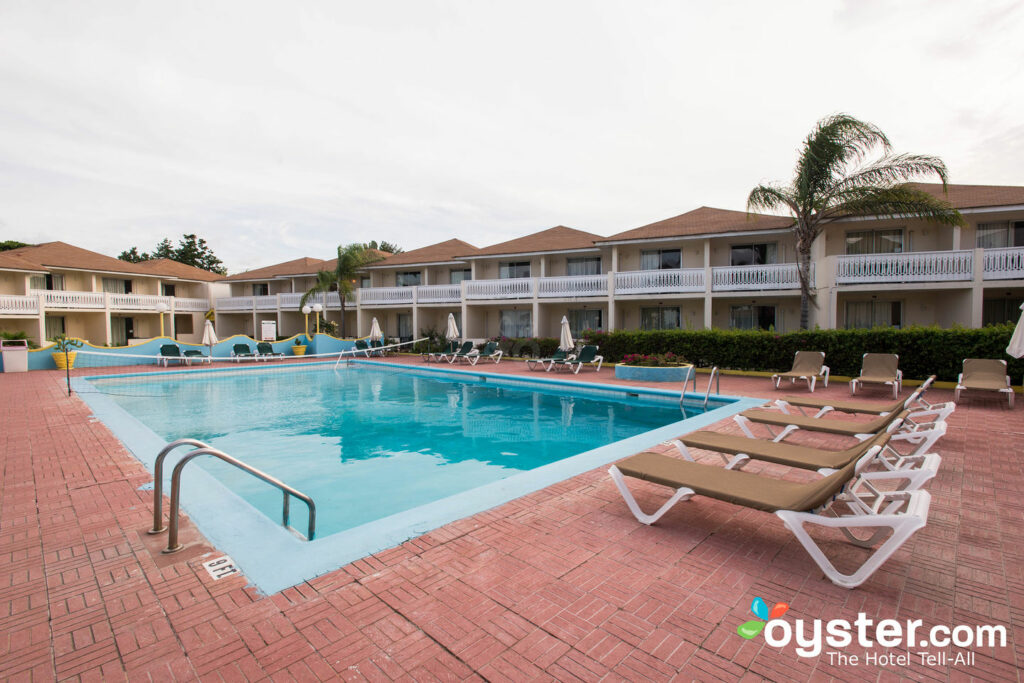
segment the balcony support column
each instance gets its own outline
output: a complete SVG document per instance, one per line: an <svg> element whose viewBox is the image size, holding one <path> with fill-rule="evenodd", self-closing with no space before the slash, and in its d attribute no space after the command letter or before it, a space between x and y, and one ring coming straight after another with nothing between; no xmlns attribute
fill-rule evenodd
<svg viewBox="0 0 1024 683"><path fill-rule="evenodd" d="M46 341L45 334L46 330L45 323L45 296L42 294L37 295L38 316L37 320L38 328L38 342L40 346L44 346Z"/></svg>
<svg viewBox="0 0 1024 683"><path fill-rule="evenodd" d="M169 323L170 337L176 340L175 308L175 297L169 297L169 309L167 313L169 317Z"/></svg>
<svg viewBox="0 0 1024 683"><path fill-rule="evenodd" d="M983 321L984 270L984 249L976 247L973 251L973 264L972 281L971 300L970 327L975 328L981 328Z"/></svg>
<svg viewBox="0 0 1024 683"><path fill-rule="evenodd" d="M110 293L104 293L104 309L105 329L106 343L108 346L112 344L112 327L111 316Z"/></svg>
<svg viewBox="0 0 1024 683"><path fill-rule="evenodd" d="M419 328L418 292L418 288L414 286L412 294L412 305L411 309L412 323L412 338L416 340ZM424 279L426 276L426 269L424 269Z"/></svg>
<svg viewBox="0 0 1024 683"><path fill-rule="evenodd" d="M540 322L539 293L539 278L532 278L532 291L533 295L532 304L531 322L532 328L532 336L536 338L540 336L539 327Z"/></svg>
<svg viewBox="0 0 1024 683"><path fill-rule="evenodd" d="M606 331L611 332L616 329L616 311L615 288L615 273L614 269L607 274L608 282L607 320L605 322L605 327ZM613 261L615 260L613 255Z"/></svg>
<svg viewBox="0 0 1024 683"><path fill-rule="evenodd" d="M460 283L460 309L461 313L460 317L461 327L461 332L464 339L468 336L468 307L466 295L467 291L467 281L463 279ZM475 271L475 261L472 261L472 267L474 273Z"/></svg>
<svg viewBox="0 0 1024 683"><path fill-rule="evenodd" d="M703 315L704 329L711 329L713 325L713 276L711 264L711 243L710 239L703 239L703 246L704 276L704 308Z"/></svg>

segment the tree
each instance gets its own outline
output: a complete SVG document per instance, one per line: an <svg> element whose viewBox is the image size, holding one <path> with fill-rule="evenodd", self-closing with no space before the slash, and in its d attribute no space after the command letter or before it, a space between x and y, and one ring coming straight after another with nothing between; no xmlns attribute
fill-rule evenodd
<svg viewBox="0 0 1024 683"><path fill-rule="evenodd" d="M345 313L346 297L354 290L358 272L369 263L380 260L380 256L370 251L366 245L360 244L351 244L344 247L337 246L337 262L334 271L318 271L317 276L317 282L305 293L300 301L300 306L304 306L313 295L335 291L339 293L341 318L340 335L346 337Z"/></svg>
<svg viewBox="0 0 1024 683"><path fill-rule="evenodd" d="M933 156L891 153L891 143L879 128L845 114L836 114L819 121L804 141L798 158L793 181L788 185L759 185L750 192L747 202L747 212L787 209L793 217L792 229L796 239L797 261L801 295L800 328L807 329L812 286L810 279L811 247L827 224L844 217L865 216L918 218L950 226L965 224L964 219L950 204L908 184L911 179L937 177L945 190L948 178L946 166L939 158ZM876 148L881 148L882 155L872 161L866 160Z"/></svg>
<svg viewBox="0 0 1024 683"><path fill-rule="evenodd" d="M163 239L152 253L141 252L134 246L118 255L118 259L133 263L159 259L168 259L223 275L227 273L222 261L217 258L205 240L194 234L184 234L176 249L168 238Z"/></svg>
<svg viewBox="0 0 1024 683"><path fill-rule="evenodd" d="M379 243L375 240L370 241L370 242L363 244L364 248L377 250L391 254L395 254L402 253L404 250L396 245L386 241L382 241Z"/></svg>
<svg viewBox="0 0 1024 683"><path fill-rule="evenodd" d="M16 249L23 247L32 246L28 244L13 240L6 240L4 241L0 241L0 252L5 251Z"/></svg>

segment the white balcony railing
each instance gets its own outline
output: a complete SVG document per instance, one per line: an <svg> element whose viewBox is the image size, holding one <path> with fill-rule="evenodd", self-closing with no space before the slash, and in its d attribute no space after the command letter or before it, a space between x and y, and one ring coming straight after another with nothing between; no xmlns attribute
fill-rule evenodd
<svg viewBox="0 0 1024 683"><path fill-rule="evenodd" d="M152 295L110 293L109 296L110 309L117 310L146 311L155 311L157 304L162 303L170 310L172 298ZM102 300L102 294L100 294L101 300L100 307L103 307Z"/></svg>
<svg viewBox="0 0 1024 683"><path fill-rule="evenodd" d="M209 310L210 304L208 300L204 298L196 298L176 297L173 299L174 309L177 312L205 312Z"/></svg>
<svg viewBox="0 0 1024 683"><path fill-rule="evenodd" d="M245 311L252 311L254 302L252 296L240 296L238 297L224 297L216 300L216 308L218 312Z"/></svg>
<svg viewBox="0 0 1024 683"><path fill-rule="evenodd" d="M17 315L37 315L39 311L38 308L39 301L37 296L7 295L0 295L0 314Z"/></svg>
<svg viewBox="0 0 1024 683"><path fill-rule="evenodd" d="M608 278L606 274L597 275L587 275L548 277L539 278L538 287L538 296L544 298L567 297L583 297L608 296Z"/></svg>
<svg viewBox="0 0 1024 683"><path fill-rule="evenodd" d="M431 285L417 286L416 293L418 303L457 303L461 301L461 286L458 284L446 284L442 285Z"/></svg>
<svg viewBox="0 0 1024 683"><path fill-rule="evenodd" d="M1024 247L984 249L983 278L987 280L1020 279L1024 279Z"/></svg>
<svg viewBox="0 0 1024 683"><path fill-rule="evenodd" d="M32 290L31 294L42 294L44 298L44 306L48 309L105 309L105 297L103 292L83 292L56 290Z"/></svg>
<svg viewBox="0 0 1024 683"><path fill-rule="evenodd" d="M262 295L252 297L253 302L257 310L276 310L278 306L278 300L277 295Z"/></svg>
<svg viewBox="0 0 1024 683"><path fill-rule="evenodd" d="M936 251L881 254L867 254L837 257L836 284L871 283L930 282L957 281L971 280L973 269L973 253L970 249L956 251Z"/></svg>
<svg viewBox="0 0 1024 683"><path fill-rule="evenodd" d="M703 292L705 287L704 269L700 268L683 269L652 270L621 272L615 274L615 294L621 294Z"/></svg>
<svg viewBox="0 0 1024 683"><path fill-rule="evenodd" d="M413 300L414 287L387 287L385 288L364 288L359 290L360 303L363 305L390 305L411 304Z"/></svg>
<svg viewBox="0 0 1024 683"><path fill-rule="evenodd" d="M505 278L507 279L477 280L466 281L466 299L503 299L526 298L532 297L533 278Z"/></svg>
<svg viewBox="0 0 1024 683"><path fill-rule="evenodd" d="M712 268L712 291L774 290L799 288L797 264L793 263L786 264L774 264L716 267ZM811 264L811 281L814 277L814 264Z"/></svg>

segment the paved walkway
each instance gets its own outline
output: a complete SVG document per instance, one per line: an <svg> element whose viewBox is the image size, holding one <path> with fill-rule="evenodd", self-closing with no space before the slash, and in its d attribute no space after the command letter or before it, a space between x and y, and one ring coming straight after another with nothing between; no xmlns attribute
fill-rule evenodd
<svg viewBox="0 0 1024 683"><path fill-rule="evenodd" d="M658 680L967 678L1019 681L1024 655L1024 409L1008 410L998 400L967 399L950 419L951 431L939 444L944 468L929 487L933 497L930 522L863 587L850 591L830 584L774 516L702 498L679 505L653 528L636 523L601 469L455 523L272 596L258 595L241 576L212 581L200 562L218 556L193 529L191 555L162 557L146 531L151 521L151 477L76 397L67 397L60 372L0 375L0 463L3 467L0 532L0 679L309 680ZM792 605L785 619L854 618L861 611L874 618L918 619L930 624L1003 624L1010 634L1007 648L976 649L974 665L922 665L914 655L910 666L840 666L824 655L806 659L736 634L756 596ZM722 393L775 396L766 379L723 377ZM846 566L866 552L816 533ZM665 490L640 487L640 501L651 505ZM615 381L607 369L579 375L584 380ZM487 371L523 372L521 363L505 362ZM815 395L846 397L846 387L835 385ZM865 396L884 401L881 390Z"/></svg>

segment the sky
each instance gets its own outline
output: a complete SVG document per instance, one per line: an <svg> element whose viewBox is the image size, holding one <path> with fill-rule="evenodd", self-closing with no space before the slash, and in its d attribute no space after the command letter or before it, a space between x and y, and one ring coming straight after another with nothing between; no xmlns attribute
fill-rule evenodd
<svg viewBox="0 0 1024 683"><path fill-rule="evenodd" d="M0 238L34 243L59 240L111 255L133 246L150 251L161 238L197 232L233 273L303 256L331 258L337 245L383 239L409 250L455 237L483 247L561 224L608 236L705 205L742 211L751 187L790 178L800 143L820 118L842 111L880 126L898 151L939 155L956 183L1024 185L1024 3L1009 1L884 0L741 2L529 1L245 2L0 1Z"/></svg>

